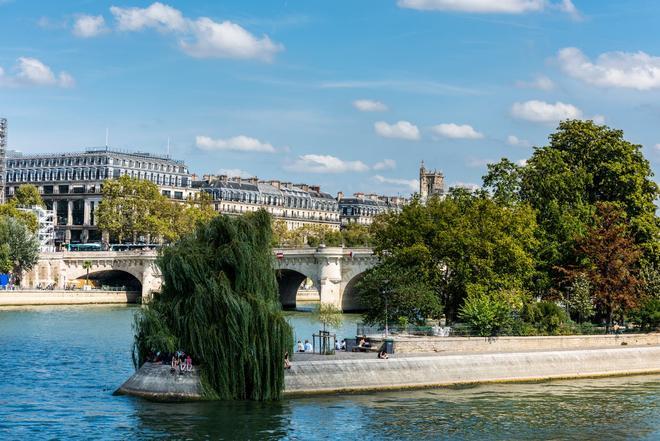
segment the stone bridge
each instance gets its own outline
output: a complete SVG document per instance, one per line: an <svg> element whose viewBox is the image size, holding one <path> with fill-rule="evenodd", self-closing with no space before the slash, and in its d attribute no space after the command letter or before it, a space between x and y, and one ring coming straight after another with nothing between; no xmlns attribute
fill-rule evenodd
<svg viewBox="0 0 660 441"><path fill-rule="evenodd" d="M274 266L279 286L281 303L286 308L295 308L298 289L305 280L310 279L318 293L318 299L323 303L331 303L345 311L361 310L353 291L354 285L364 271L375 265L377 258L369 248L318 247L318 248L280 249L273 250ZM84 268L84 262L90 262L89 279L101 282L113 280L114 285L120 284L133 287L141 292L143 299L149 299L153 292L157 292L161 285L161 273L156 261L157 251L104 251L43 253L34 269L23 276L23 285L32 288L50 286L63 289L76 280L85 278L88 270Z"/></svg>

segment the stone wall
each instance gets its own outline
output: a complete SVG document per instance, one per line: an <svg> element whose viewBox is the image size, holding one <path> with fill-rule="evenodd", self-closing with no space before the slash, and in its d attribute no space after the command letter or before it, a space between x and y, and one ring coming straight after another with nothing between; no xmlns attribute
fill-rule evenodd
<svg viewBox="0 0 660 441"><path fill-rule="evenodd" d="M315 394L432 387L475 383L524 381L652 373L660 373L660 346L648 347L623 347L604 349L473 354L412 356L382 360L376 358L362 359L294 362L292 369L288 370L285 377L285 394L289 396Z"/></svg>
<svg viewBox="0 0 660 441"><path fill-rule="evenodd" d="M0 306L41 305L62 305L85 304L115 304L140 303L140 292L114 291L108 291L92 290L88 291L40 290L11 290L9 291L0 291Z"/></svg>
<svg viewBox="0 0 660 441"><path fill-rule="evenodd" d="M652 333L648 334L594 335L506 337L494 337L490 338L478 337L417 337L413 336L405 337L401 336L393 337L395 352L415 353L430 352L445 352L449 353L460 352L510 352L530 350L576 349L599 348L626 345L634 346L653 345L660 345L660 333Z"/></svg>

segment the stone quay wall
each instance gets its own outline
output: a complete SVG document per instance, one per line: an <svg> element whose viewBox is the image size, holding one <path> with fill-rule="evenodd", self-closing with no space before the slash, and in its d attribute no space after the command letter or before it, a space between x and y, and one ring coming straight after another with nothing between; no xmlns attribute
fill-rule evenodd
<svg viewBox="0 0 660 441"><path fill-rule="evenodd" d="M476 383L538 381L554 379L660 373L660 346L647 347L622 347L607 349L600 349L447 355L412 356L383 360L375 358L363 359L294 362L292 368L285 374L285 395L290 396L321 394L436 387Z"/></svg>
<svg viewBox="0 0 660 441"><path fill-rule="evenodd" d="M140 292L126 291L107 291L95 290L83 291L47 290L10 290L6 291L0 291L0 306L54 305L98 304L122 304L139 303L141 298Z"/></svg>
<svg viewBox="0 0 660 441"><path fill-rule="evenodd" d="M520 352L528 350L555 350L600 348L631 345L631 346L660 345L660 333L651 333L647 334L587 335L552 336L498 337L465 337L393 336L395 352L412 353L444 352L451 353L458 352L462 353L477 352ZM380 338L373 338L377 344Z"/></svg>

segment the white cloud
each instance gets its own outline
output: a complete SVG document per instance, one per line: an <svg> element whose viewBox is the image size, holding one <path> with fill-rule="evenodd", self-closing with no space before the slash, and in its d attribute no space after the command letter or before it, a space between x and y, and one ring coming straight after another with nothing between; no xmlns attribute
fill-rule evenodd
<svg viewBox="0 0 660 441"><path fill-rule="evenodd" d="M595 115L591 118L595 124L603 125L606 121L606 117L603 115L598 114L596 115Z"/></svg>
<svg viewBox="0 0 660 441"><path fill-rule="evenodd" d="M214 139L207 136L196 136L196 146L202 150L213 151L234 151L249 152L274 153L276 150L271 144L263 142L255 138L242 135L226 139Z"/></svg>
<svg viewBox="0 0 660 441"><path fill-rule="evenodd" d="M575 17L579 16L579 13L573 4L571 0L563 0L558 3L554 3L547 0L398 0L398 5L403 8L407 8L419 10L432 10L441 11L491 14L519 14L531 12L540 12L549 9L556 9L569 14Z"/></svg>
<svg viewBox="0 0 660 441"><path fill-rule="evenodd" d="M437 135L453 139L479 139L484 137L483 134L475 130L472 126L468 125L459 125L452 123L444 123L432 127L432 131Z"/></svg>
<svg viewBox="0 0 660 441"><path fill-rule="evenodd" d="M36 86L55 86L67 88L75 86L75 81L72 76L63 71L56 75L51 68L36 58L26 57L20 57L14 69L15 75L6 75L4 69L0 68L0 85L9 86L35 85Z"/></svg>
<svg viewBox="0 0 660 441"><path fill-rule="evenodd" d="M554 123L566 119L577 119L582 118L582 111L578 108L570 104L566 104L561 102L557 102L553 104L537 100L532 100L524 102L517 102L513 104L512 109L513 116L522 119L534 122L549 123Z"/></svg>
<svg viewBox="0 0 660 441"><path fill-rule="evenodd" d="M333 156L325 155L308 154L300 156L291 164L284 167L289 170L306 173L331 173L360 172L366 171L370 168L361 161L345 161Z"/></svg>
<svg viewBox="0 0 660 441"><path fill-rule="evenodd" d="M516 87L527 88L532 88L547 91L554 89L555 85L553 81L549 78L543 75L539 75L533 80L528 82L524 81L520 81L516 82Z"/></svg>
<svg viewBox="0 0 660 441"><path fill-rule="evenodd" d="M380 161L373 165L373 169L376 170L382 170L395 169L396 167L396 161L395 161L391 159L385 159L381 161Z"/></svg>
<svg viewBox="0 0 660 441"><path fill-rule="evenodd" d="M379 121L374 124L375 131L380 137L414 140L420 140L420 133L418 127L407 121L399 121L393 124L389 124L383 121Z"/></svg>
<svg viewBox="0 0 660 441"><path fill-rule="evenodd" d="M155 2L146 8L140 8L136 7L124 8L113 6L109 9L117 21L118 29L122 31L138 31L147 28L153 28L162 31L182 31L186 26L186 20L181 12L174 8L159 2Z"/></svg>
<svg viewBox="0 0 660 441"><path fill-rule="evenodd" d="M509 135L507 138L507 144L512 145L510 146L524 147L528 147L532 144L527 140L518 138L517 136L513 135Z"/></svg>
<svg viewBox="0 0 660 441"><path fill-rule="evenodd" d="M260 59L264 61L271 61L276 53L284 49L281 44L272 42L268 36L257 38L239 25L229 21L218 23L206 17L202 17L191 24L192 36L191 41L181 41L180 45L185 52L194 57L201 58L227 58L250 59Z"/></svg>
<svg viewBox="0 0 660 441"><path fill-rule="evenodd" d="M479 189L480 188L479 184L462 182L458 181L459 182L455 182L450 185L450 188L463 188L473 192Z"/></svg>
<svg viewBox="0 0 660 441"><path fill-rule="evenodd" d="M228 177L232 177L249 178L254 176L254 175L244 170L240 169L230 169L222 168L217 171L218 176L219 175L225 175Z"/></svg>
<svg viewBox="0 0 660 441"><path fill-rule="evenodd" d="M105 24L104 16L79 15L74 22L72 33L75 35L82 38L89 38L97 36L107 31Z"/></svg>
<svg viewBox="0 0 660 441"><path fill-rule="evenodd" d="M388 110L388 107L384 103L377 101L365 99L360 99L362 100L357 100L353 102L353 106L358 110L364 112L380 112Z"/></svg>
<svg viewBox="0 0 660 441"><path fill-rule="evenodd" d="M521 159L517 161L516 162L517 165L522 167L526 166L528 160L526 159Z"/></svg>
<svg viewBox="0 0 660 441"><path fill-rule="evenodd" d="M559 50L557 58L563 72L572 77L589 84L601 87L615 87L642 90L648 90L660 87L660 57L650 55L644 52L607 52L599 55L595 61L591 61L581 50L573 47L569 47Z"/></svg>
<svg viewBox="0 0 660 441"><path fill-rule="evenodd" d="M389 178L384 177L380 175L375 175L374 178L378 183L388 184L398 186L406 187L413 191L417 191L419 188L419 181L415 179L409 180L405 179Z"/></svg>
<svg viewBox="0 0 660 441"><path fill-rule="evenodd" d="M113 6L110 10L117 20L117 28L122 31L138 31L149 28L158 30L164 33L168 32L177 34L179 38L179 45L184 52L191 56L199 58L221 58L254 59L266 61L271 61L276 53L285 49L281 44L273 42L266 34L260 38L252 34L239 25L230 21L217 22L207 17L202 17L195 19L186 18L180 11L170 6L157 2L146 8L122 8Z"/></svg>

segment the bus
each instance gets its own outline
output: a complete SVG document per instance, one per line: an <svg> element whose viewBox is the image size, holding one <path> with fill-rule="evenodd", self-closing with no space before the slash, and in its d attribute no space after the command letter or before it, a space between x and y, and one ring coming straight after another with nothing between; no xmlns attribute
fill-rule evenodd
<svg viewBox="0 0 660 441"><path fill-rule="evenodd" d="M67 251L102 251L102 247L100 243L77 243L75 244L66 244L65 247Z"/></svg>

